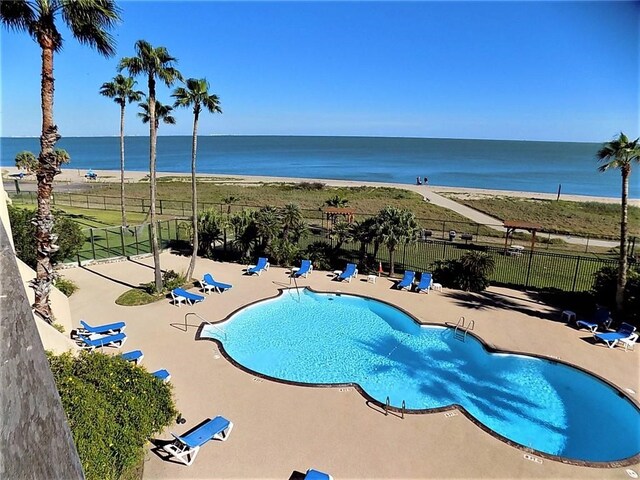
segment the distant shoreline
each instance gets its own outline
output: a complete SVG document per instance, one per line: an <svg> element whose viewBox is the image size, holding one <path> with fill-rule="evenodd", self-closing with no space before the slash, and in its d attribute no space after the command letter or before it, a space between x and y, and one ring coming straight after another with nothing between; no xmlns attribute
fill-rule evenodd
<svg viewBox="0 0 640 480"><path fill-rule="evenodd" d="M414 191L422 195L429 191L440 194L451 193L461 198L503 197L513 197L546 200L556 200L557 194L547 193L477 188L430 185L426 186L385 182L378 182L326 179L314 179L291 177L283 177L202 173L198 173L197 177L207 177L221 179L216 182L239 184L278 183L309 183L318 182L334 187L358 187L362 186L383 187L389 187ZM56 183L83 184L90 183L84 176L87 170L81 169L66 168L56 178ZM620 198L591 196L570 194L561 194L560 199L566 201L607 203L620 204ZM118 183L120 179L120 170L106 170L92 169L98 176L97 182ZM125 182L130 183L139 182L147 176L147 172L126 170L125 175ZM190 173L157 172L158 178L165 177L181 177L190 178ZM14 167L2 167L2 175L4 180L11 180L10 175L18 173L18 169ZM628 204L632 206L640 207L640 199L630 198ZM26 181L35 181L35 176L31 175Z"/></svg>

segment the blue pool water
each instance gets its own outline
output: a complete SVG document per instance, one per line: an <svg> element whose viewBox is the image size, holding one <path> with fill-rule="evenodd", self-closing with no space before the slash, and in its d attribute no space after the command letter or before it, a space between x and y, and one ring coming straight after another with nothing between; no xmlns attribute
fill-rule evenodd
<svg viewBox="0 0 640 480"><path fill-rule="evenodd" d="M201 335L221 340L227 353L241 365L258 373L284 380L314 384L358 383L370 396L383 403L388 395L392 405L399 407L404 399L407 409L428 409L459 404L488 428L513 441L542 452L577 460L607 462L628 458L640 452L640 411L626 398L600 380L569 366L522 355L488 353L479 341L468 335L464 343L453 338L451 329L433 326L420 326L404 313L385 303L352 295L323 294L293 289L276 298L249 306L215 327L205 327ZM223 341L219 328L226 333Z"/></svg>

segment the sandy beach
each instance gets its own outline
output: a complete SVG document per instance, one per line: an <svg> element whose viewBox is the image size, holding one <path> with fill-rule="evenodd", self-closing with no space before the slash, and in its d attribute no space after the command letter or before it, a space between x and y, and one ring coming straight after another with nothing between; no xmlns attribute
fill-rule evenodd
<svg viewBox="0 0 640 480"><path fill-rule="evenodd" d="M197 173L198 179L203 180L209 178L218 183L251 184L284 182L289 183L312 182L320 182L329 186L344 187L370 186L375 187L390 187L415 191L428 198L430 193L450 195L460 198L478 198L489 196L517 197L544 200L553 200L557 199L557 194L506 190L499 190L431 185L426 186L397 183L356 181L331 179L310 179L304 178L243 175L209 174ZM86 170L69 168L64 170L56 178L56 183L61 184L67 183L71 184L86 183L90 181L85 178ZM612 203L621 203L619 198L589 196L581 195L561 194L560 199L566 201ZM98 176L96 182L120 182L120 170L93 170ZM125 171L125 182L139 182L147 176L148 172L138 171ZM10 180L20 171L15 167L2 167L2 175L4 180ZM183 177L188 181L190 173L157 172L158 177ZM640 199L629 199L629 205L640 207ZM24 177L23 182L35 181L35 174Z"/></svg>

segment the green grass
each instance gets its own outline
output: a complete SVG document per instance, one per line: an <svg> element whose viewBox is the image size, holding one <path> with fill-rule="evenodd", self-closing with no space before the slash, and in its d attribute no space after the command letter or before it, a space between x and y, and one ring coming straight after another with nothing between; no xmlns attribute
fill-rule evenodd
<svg viewBox="0 0 640 480"><path fill-rule="evenodd" d="M545 232L586 236L615 239L619 238L620 220L621 211L619 204L546 200L508 197L500 197L469 199L453 195L449 195L458 202L502 220L512 220L528 222L539 224ZM628 213L629 236L640 236L640 207L629 206Z"/></svg>
<svg viewBox="0 0 640 480"><path fill-rule="evenodd" d="M150 304L165 298L164 294L151 295L141 288L135 288L125 292L118 297L115 302L117 305L126 306L136 306Z"/></svg>

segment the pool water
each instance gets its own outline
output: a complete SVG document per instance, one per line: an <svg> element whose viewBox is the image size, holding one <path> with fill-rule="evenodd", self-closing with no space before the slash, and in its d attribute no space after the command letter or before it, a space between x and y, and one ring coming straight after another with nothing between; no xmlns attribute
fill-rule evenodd
<svg viewBox="0 0 640 480"><path fill-rule="evenodd" d="M464 342L455 339L450 327L420 326L404 313L388 304L352 295L320 294L305 290L285 290L281 296L249 306L215 327L204 327L202 336L220 340L229 356L248 369L277 379L313 384L333 384L356 383L372 397L383 403L389 397L392 406L400 407L404 400L407 409L429 409L459 404L486 427L515 442L545 453L583 461L608 462L626 459L640 452L640 411L631 401L599 379L566 365L528 356L490 353L471 335ZM224 340L219 329L225 332Z"/></svg>

